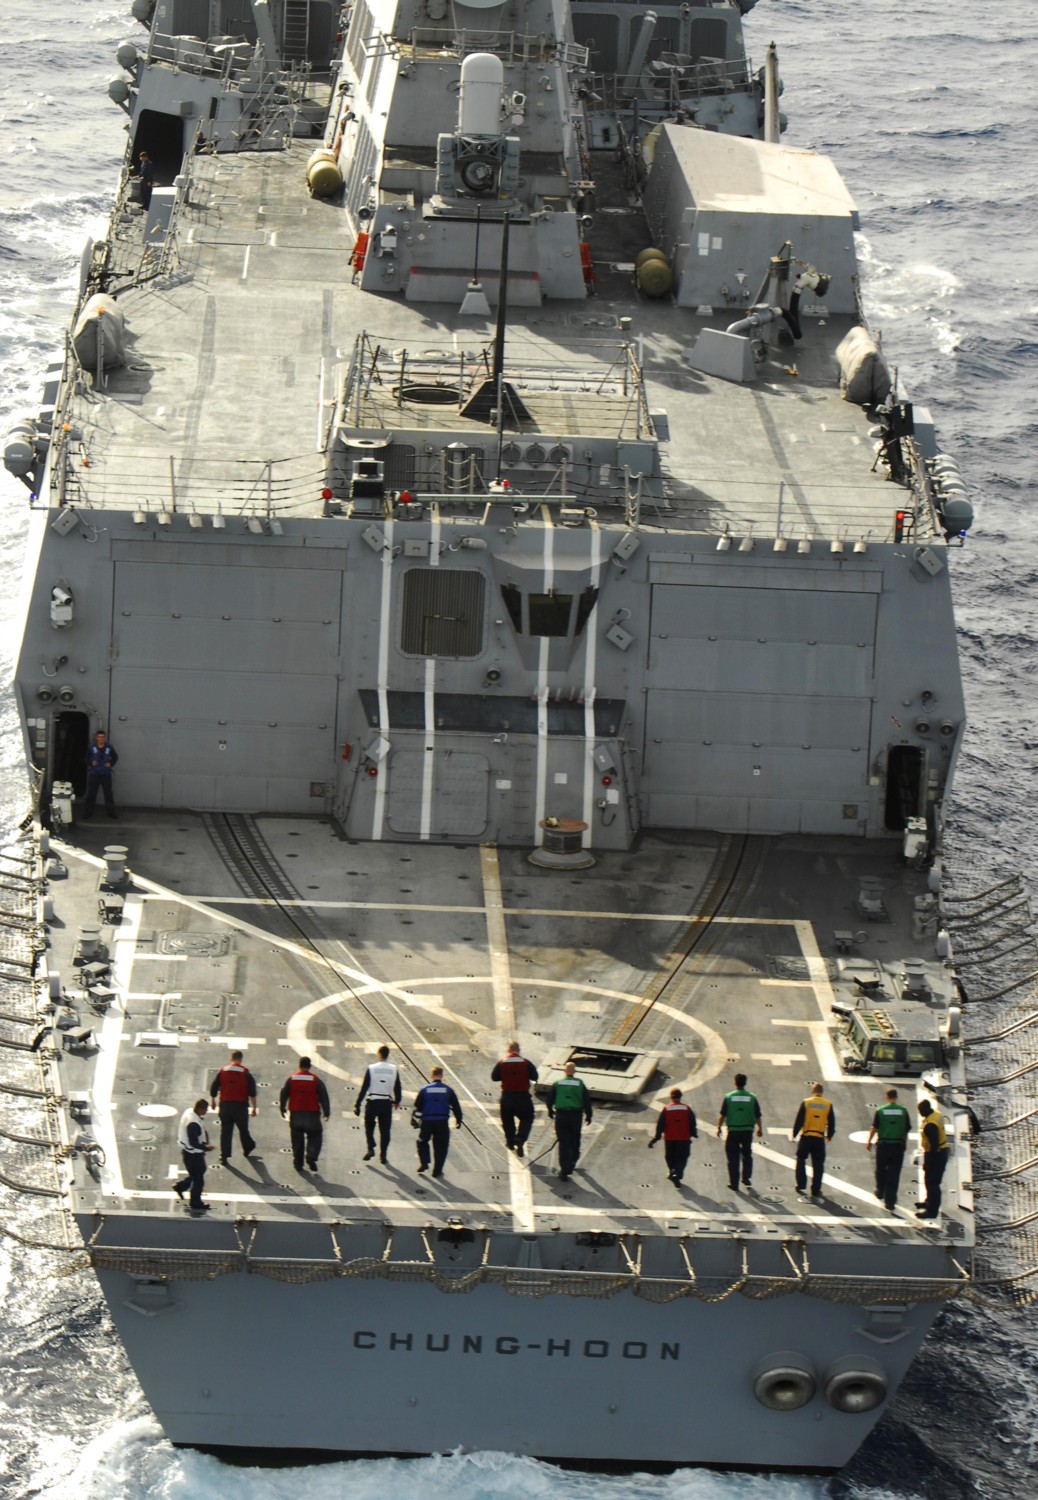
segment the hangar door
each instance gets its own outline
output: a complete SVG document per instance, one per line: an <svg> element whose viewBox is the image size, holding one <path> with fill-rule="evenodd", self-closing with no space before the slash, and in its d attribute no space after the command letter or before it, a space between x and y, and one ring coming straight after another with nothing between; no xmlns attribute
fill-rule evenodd
<svg viewBox="0 0 1038 1500"><path fill-rule="evenodd" d="M649 687L646 702L643 793L651 826L722 828L758 832L857 832L866 817L877 594L817 589L655 585L653 592Z"/></svg>
<svg viewBox="0 0 1038 1500"><path fill-rule="evenodd" d="M118 561L115 566L110 723L119 754L119 798L127 804L218 810L299 812L323 810L323 798L312 786L334 780L341 581L341 564L323 567L300 549L298 567L285 563L286 552L231 565Z"/></svg>

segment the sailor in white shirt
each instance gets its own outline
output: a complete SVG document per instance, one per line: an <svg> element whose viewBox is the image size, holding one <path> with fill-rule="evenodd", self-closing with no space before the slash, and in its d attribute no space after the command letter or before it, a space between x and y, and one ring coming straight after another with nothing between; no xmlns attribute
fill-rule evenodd
<svg viewBox="0 0 1038 1500"><path fill-rule="evenodd" d="M380 1162L386 1164L391 1131L393 1110L400 1108L402 1093L399 1071L396 1066L388 1061L389 1047L383 1043L378 1049L378 1061L369 1065L355 1104L355 1114L359 1116L362 1104L366 1100L364 1122L367 1149L364 1156L365 1161L372 1159L375 1153L375 1128L377 1122L379 1133Z"/></svg>

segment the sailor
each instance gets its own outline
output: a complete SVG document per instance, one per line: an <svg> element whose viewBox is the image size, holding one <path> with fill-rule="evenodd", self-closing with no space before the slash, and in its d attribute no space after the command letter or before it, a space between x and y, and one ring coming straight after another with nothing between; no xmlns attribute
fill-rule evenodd
<svg viewBox="0 0 1038 1500"><path fill-rule="evenodd" d="M692 1139L698 1137L696 1117L692 1109L682 1102L682 1091L677 1088L671 1088L668 1102L661 1111L657 1122L655 1135L648 1143L650 1150L663 1137L665 1145L665 1158L668 1168L668 1178L676 1187L680 1186L689 1159Z"/></svg>
<svg viewBox="0 0 1038 1500"><path fill-rule="evenodd" d="M925 1201L918 1205L916 1216L923 1219L936 1219L940 1213L942 1197L941 1184L950 1153L943 1118L929 1100L924 1098L919 1101L918 1110L922 1120L921 1131Z"/></svg>
<svg viewBox="0 0 1038 1500"><path fill-rule="evenodd" d="M548 1117L554 1119L559 1153L559 1178L564 1181L570 1178L579 1158L583 1119L590 1125L592 1118L592 1109L589 1092L583 1082L575 1077L575 1064L571 1060L564 1065L564 1077L552 1084L547 1096Z"/></svg>
<svg viewBox="0 0 1038 1500"><path fill-rule="evenodd" d="M154 180L154 165L147 151L141 151L138 159L140 188L140 200L145 213L149 208L153 190Z"/></svg>
<svg viewBox="0 0 1038 1500"><path fill-rule="evenodd" d="M391 1131L393 1110L400 1108L402 1093L399 1072L396 1066L388 1062L389 1047L383 1043L377 1050L378 1061L368 1066L354 1109L355 1115L360 1115L361 1106L367 1096L364 1123L367 1148L363 1159L368 1162L375 1154L375 1127L377 1122L379 1133L380 1162L386 1164Z"/></svg>
<svg viewBox="0 0 1038 1500"><path fill-rule="evenodd" d="M876 1140L875 1165L877 1198L891 1211L895 1209L900 1177L911 1121L907 1109L898 1102L897 1088L891 1088L886 1091L886 1103L875 1111L866 1142L866 1149L871 1152L874 1139Z"/></svg>
<svg viewBox="0 0 1038 1500"><path fill-rule="evenodd" d="M118 760L118 755L114 747L108 741L105 731L98 729L89 747L86 756L87 786L83 817L90 818L93 814L99 789L103 795L107 814L111 818L118 818L114 803L112 784L112 772Z"/></svg>
<svg viewBox="0 0 1038 1500"><path fill-rule="evenodd" d="M795 1183L796 1191L801 1194L806 1193L806 1163L809 1158L812 1166L811 1197L822 1197L822 1183L826 1152L826 1142L832 1139L835 1129L835 1109L825 1097L822 1083L814 1083L810 1096L801 1103L792 1129L791 1140L795 1141L799 1133L800 1137L796 1152Z"/></svg>
<svg viewBox="0 0 1038 1500"><path fill-rule="evenodd" d="M231 1158L234 1132L237 1128L244 1156L248 1158L255 1149L255 1142L248 1127L248 1117L257 1115L257 1091L254 1077L244 1063L242 1050L232 1052L228 1063L217 1072L210 1087L210 1106L215 1111L219 1097L220 1139L220 1162L225 1165Z"/></svg>
<svg viewBox="0 0 1038 1500"><path fill-rule="evenodd" d="M500 1114L507 1147L521 1159L524 1155L524 1148L531 1131L534 1117L534 1107L531 1088L538 1078L537 1068L521 1055L518 1042L512 1041L508 1043L507 1056L496 1063L491 1071L491 1080L501 1083Z"/></svg>
<svg viewBox="0 0 1038 1500"><path fill-rule="evenodd" d="M722 1102L717 1125L717 1137L721 1135L723 1126L728 1126L725 1144L730 1189L739 1191L740 1166L743 1185L750 1186L753 1162L752 1145L754 1130L758 1139L762 1139L762 1112L756 1096L747 1090L747 1076L739 1072L734 1077L735 1088L727 1093Z"/></svg>
<svg viewBox="0 0 1038 1500"><path fill-rule="evenodd" d="M214 1149L210 1143L204 1121L209 1106L206 1098L200 1098L182 1114L178 1129L178 1144L181 1150L186 1176L174 1184L173 1190L182 1202L185 1192L190 1188L189 1207L192 1213L198 1215L210 1211L211 1205L202 1202L202 1194L206 1172L206 1153Z"/></svg>
<svg viewBox="0 0 1038 1500"><path fill-rule="evenodd" d="M325 1083L312 1071L310 1057L304 1056L299 1059L298 1068L286 1081L280 1093L279 1105L282 1118L288 1113L294 1167L298 1172L303 1170L304 1154L309 1170L316 1171L323 1138L322 1118L325 1123L330 1119L330 1101Z"/></svg>
<svg viewBox="0 0 1038 1500"><path fill-rule="evenodd" d="M452 1114L457 1128L462 1126L462 1111L455 1090L443 1082L443 1068L435 1065L431 1070L430 1082L421 1089L415 1100L414 1115L420 1120L417 1147L419 1162L418 1173L424 1173L429 1169L431 1144L432 1178L442 1177L450 1142L450 1130L449 1121Z"/></svg>

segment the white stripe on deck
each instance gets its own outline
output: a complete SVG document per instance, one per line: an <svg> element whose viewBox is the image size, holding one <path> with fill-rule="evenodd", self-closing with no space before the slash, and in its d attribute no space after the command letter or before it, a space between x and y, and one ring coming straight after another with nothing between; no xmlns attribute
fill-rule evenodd
<svg viewBox="0 0 1038 1500"><path fill-rule="evenodd" d="M834 1047L829 1030L833 1016L832 1008L834 997L826 962L820 953L811 922L798 918L795 925L802 952L807 963L810 977L821 1016L821 1021L812 1023L809 1028L822 1078L828 1082L842 1082L845 1076Z"/></svg>
<svg viewBox="0 0 1038 1500"><path fill-rule="evenodd" d="M114 1114L112 1106L120 1047L123 1041L125 1002L117 998L109 1007L97 1036L98 1052L91 1088L93 1107L93 1129L104 1152L105 1165L102 1176L104 1190L125 1194ZM135 950L143 913L143 903L131 893L126 897L121 921L115 937L111 969L113 988L122 993L129 991L132 968L136 957Z"/></svg>
<svg viewBox="0 0 1038 1500"><path fill-rule="evenodd" d="M496 1027L507 1041L513 1039L515 1028L515 1014L507 935L504 914L498 854L494 845L480 846L480 858L494 1009ZM516 1229L520 1232L533 1232L535 1226L530 1174L510 1151L508 1157L510 1193Z"/></svg>

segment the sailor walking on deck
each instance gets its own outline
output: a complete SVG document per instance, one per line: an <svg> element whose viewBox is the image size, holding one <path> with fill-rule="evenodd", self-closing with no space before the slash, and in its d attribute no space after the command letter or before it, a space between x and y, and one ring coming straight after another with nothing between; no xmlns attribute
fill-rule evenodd
<svg viewBox="0 0 1038 1500"><path fill-rule="evenodd" d="M244 1063L242 1050L231 1052L230 1061L216 1073L210 1087L210 1106L215 1112L219 1098L220 1138L220 1162L225 1165L231 1158L234 1132L237 1128L244 1156L248 1158L255 1149L256 1144L249 1129L248 1118L257 1114L257 1091L254 1077Z"/></svg>
<svg viewBox="0 0 1038 1500"><path fill-rule="evenodd" d="M822 1083L814 1083L810 1096L801 1103L792 1129L791 1140L795 1141L799 1133L800 1139L797 1147L795 1173L795 1186L798 1193L806 1193L806 1164L809 1158L812 1166L811 1197L821 1197L824 1167L826 1156L826 1142L832 1139L835 1129L835 1112L831 1102L825 1098Z"/></svg>
<svg viewBox="0 0 1038 1500"><path fill-rule="evenodd" d="M323 1139L323 1123L330 1120L330 1101L325 1083L312 1071L310 1058L305 1056L299 1059L298 1069L286 1081L281 1091L279 1102L282 1119L288 1113L294 1167L298 1172L303 1170L304 1155L309 1170L316 1171Z"/></svg>
<svg viewBox="0 0 1038 1500"><path fill-rule="evenodd" d="M393 1111L400 1107L402 1092L399 1071L396 1066L388 1062L389 1047L383 1043L377 1050L378 1061L368 1066L354 1109L354 1114L360 1116L361 1106L366 1097L364 1124L367 1148L363 1160L371 1160L375 1152L375 1128L377 1123L379 1134L380 1163L386 1164L391 1132Z"/></svg>
<svg viewBox="0 0 1038 1500"><path fill-rule="evenodd" d="M548 1117L554 1120L559 1153L559 1178L564 1181L569 1179L579 1160L583 1119L589 1125L592 1120L592 1108L589 1094L584 1082L575 1077L575 1064L570 1061L565 1064L563 1078L552 1084L547 1096Z"/></svg>
<svg viewBox="0 0 1038 1500"><path fill-rule="evenodd" d="M680 1185L689 1160L692 1138L698 1138L696 1117L692 1109L682 1102L681 1089L673 1088L670 1092L670 1101L661 1111L657 1122L655 1135L648 1143L650 1150L662 1137L665 1145L665 1158L668 1168L668 1178L676 1187Z"/></svg>
<svg viewBox="0 0 1038 1500"><path fill-rule="evenodd" d="M208 1101L202 1097L182 1113L178 1129L178 1144L181 1150L186 1176L173 1185L173 1190L182 1202L186 1191L190 1188L189 1206L192 1213L199 1214L210 1211L211 1205L202 1202L202 1194L206 1172L206 1154L214 1148L210 1143L204 1121L208 1108Z"/></svg>
<svg viewBox="0 0 1038 1500"><path fill-rule="evenodd" d="M897 1088L892 1088L886 1091L886 1103L875 1111L866 1142L866 1149L871 1152L874 1138L876 1142L875 1160L876 1194L890 1212L895 1209L900 1178L911 1121L907 1109L898 1102Z"/></svg>
<svg viewBox="0 0 1038 1500"><path fill-rule="evenodd" d="M521 1055L518 1042L512 1041L508 1043L507 1056L496 1063L491 1071L491 1080L501 1084L500 1114L507 1147L521 1159L524 1155L524 1148L532 1128L534 1117L534 1105L531 1090L538 1077L537 1068Z"/></svg>
<svg viewBox="0 0 1038 1500"><path fill-rule="evenodd" d="M940 1213L942 1198L941 1184L949 1156L948 1140L942 1116L926 1098L919 1100L918 1109L922 1121L921 1132L925 1201L918 1205L916 1216L923 1219L936 1219Z"/></svg>
<svg viewBox="0 0 1038 1500"><path fill-rule="evenodd" d="M738 1072L734 1077L735 1088L726 1094L721 1105L717 1126L717 1137L721 1136L723 1126L727 1128L725 1146L730 1188L734 1191L739 1191L740 1169L743 1186L751 1185L753 1163L752 1144L755 1131L757 1139L762 1139L762 1113L757 1097L747 1089L747 1076Z"/></svg>
<svg viewBox="0 0 1038 1500"><path fill-rule="evenodd" d="M432 1160L432 1178L442 1177L450 1143L450 1115L454 1116L456 1128L460 1128L463 1120L462 1111L455 1090L443 1082L443 1067L433 1066L430 1081L419 1092L414 1103L414 1116L419 1122L417 1145L419 1161L418 1173L426 1173Z"/></svg>

